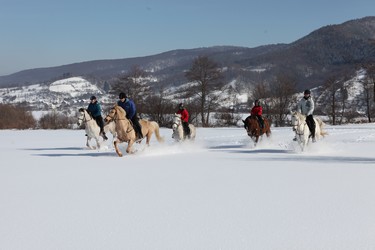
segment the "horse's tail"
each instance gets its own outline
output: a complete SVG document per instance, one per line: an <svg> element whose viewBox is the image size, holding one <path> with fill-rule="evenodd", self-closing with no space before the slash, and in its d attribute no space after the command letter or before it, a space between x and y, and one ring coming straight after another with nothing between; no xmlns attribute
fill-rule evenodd
<svg viewBox="0 0 375 250"><path fill-rule="evenodd" d="M318 116L317 119L316 119L320 127L320 135L324 137L325 136L329 134L327 132L323 130L325 124Z"/></svg>
<svg viewBox="0 0 375 250"><path fill-rule="evenodd" d="M160 135L159 128L159 126L157 122L153 121L150 123L154 126L155 130L155 135L158 141L158 142L162 143L164 142L164 138Z"/></svg>
<svg viewBox="0 0 375 250"><path fill-rule="evenodd" d="M265 117L263 118L264 120L265 125L263 125L267 128L266 130L266 134L269 135L271 134L271 129L272 119L269 117ZM267 121L267 126L266 124Z"/></svg>

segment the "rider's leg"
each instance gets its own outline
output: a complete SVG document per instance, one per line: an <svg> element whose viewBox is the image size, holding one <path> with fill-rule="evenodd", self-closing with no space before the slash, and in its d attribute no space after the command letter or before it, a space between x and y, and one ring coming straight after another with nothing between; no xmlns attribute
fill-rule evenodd
<svg viewBox="0 0 375 250"><path fill-rule="evenodd" d="M264 122L263 118L259 115L258 117L257 115L260 125L261 129L265 128L264 127Z"/></svg>
<svg viewBox="0 0 375 250"><path fill-rule="evenodd" d="M188 137L189 139L190 135L190 130L188 122L182 122L183 127L184 131L184 138Z"/></svg>
<svg viewBox="0 0 375 250"><path fill-rule="evenodd" d="M313 141L315 141L315 122L312 115L310 115L306 117L306 122L309 128L311 135Z"/></svg>
<svg viewBox="0 0 375 250"><path fill-rule="evenodd" d="M139 122L139 120L135 115L132 120L131 120L133 124L134 128L138 138L136 139L140 139L144 137L143 136L141 126Z"/></svg>
<svg viewBox="0 0 375 250"><path fill-rule="evenodd" d="M100 134L103 138L105 140L109 139L107 138L105 133L104 130L104 124L102 116L99 116L95 118L97 123L100 128Z"/></svg>

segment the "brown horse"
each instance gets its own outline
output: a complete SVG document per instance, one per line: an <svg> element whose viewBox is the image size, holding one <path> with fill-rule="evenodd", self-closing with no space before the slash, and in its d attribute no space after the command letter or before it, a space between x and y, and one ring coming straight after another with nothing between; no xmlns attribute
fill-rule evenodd
<svg viewBox="0 0 375 250"><path fill-rule="evenodd" d="M267 118L263 118L264 122L264 125L262 129L261 128L257 117L255 116L249 116L244 120L242 120L244 124L244 127L247 131L248 136L249 136L254 140L255 144L258 142L259 138L260 137L264 134L266 134L268 138L269 137L271 133L270 127L270 123Z"/></svg>
<svg viewBox="0 0 375 250"><path fill-rule="evenodd" d="M111 108L108 114L105 118L105 122L114 121L115 125L116 137L114 141L114 145L116 152L120 157L123 156L121 152L118 147L118 143L127 142L128 144L126 151L128 154L133 153L132 148L133 145L136 140L136 136L135 131L130 120L126 118L126 114L125 110L121 107L116 105L112 108ZM154 132L158 142L163 142L164 140L160 135L159 130L159 126L157 122L153 121L149 121L141 119L140 122L142 129L142 133L146 138L146 144L149 145L151 137Z"/></svg>

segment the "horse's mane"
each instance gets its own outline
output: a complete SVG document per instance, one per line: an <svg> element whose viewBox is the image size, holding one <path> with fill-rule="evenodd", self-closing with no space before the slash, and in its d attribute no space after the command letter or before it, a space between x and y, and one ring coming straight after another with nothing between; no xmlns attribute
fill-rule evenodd
<svg viewBox="0 0 375 250"><path fill-rule="evenodd" d="M91 111L90 113L89 110L85 108L81 108L80 107L79 112L85 112L92 117Z"/></svg>
<svg viewBox="0 0 375 250"><path fill-rule="evenodd" d="M305 116L301 113L297 111L294 112L294 113L298 118L303 120L304 118L305 120Z"/></svg>
<svg viewBox="0 0 375 250"><path fill-rule="evenodd" d="M126 112L123 108L116 104L113 108L116 109L117 112L120 119L125 119L126 117Z"/></svg>

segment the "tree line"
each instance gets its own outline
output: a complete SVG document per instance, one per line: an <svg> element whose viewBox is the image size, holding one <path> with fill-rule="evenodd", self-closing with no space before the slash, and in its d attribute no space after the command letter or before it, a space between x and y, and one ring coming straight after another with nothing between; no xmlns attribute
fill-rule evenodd
<svg viewBox="0 0 375 250"><path fill-rule="evenodd" d="M191 120L195 125L204 127L217 126L234 126L241 117L239 114L249 112L254 100L260 99L263 107L264 113L272 122L273 126L289 126L289 113L295 109L296 105L302 95L303 90L297 89L297 80L292 73L280 73L272 80L258 79L257 83L242 82L239 75L236 85L226 84L225 69L206 56L198 56L193 62L190 69L184 73L188 83L180 87L172 100L166 97L166 90L162 88L151 91L151 85L147 77L147 73L137 66L116 81L112 89L113 93L126 92L135 102L140 112L146 114L152 119L157 121L163 126L168 126L170 114L176 111L177 104L182 101L188 108L191 115ZM357 68L365 70L364 78L360 79L361 94L354 100L348 100L348 90L351 86L346 85L349 78L349 72L337 72L326 79L313 97L316 104L315 114L327 117L329 123L335 125L350 122L355 122L359 117L362 122L366 120L371 123L375 116L375 63L363 63ZM238 102L238 96L245 93L249 96L247 105ZM362 107L367 111L363 114L358 107Z"/></svg>
<svg viewBox="0 0 375 250"><path fill-rule="evenodd" d="M153 80L140 66L133 66L130 71L120 76L110 85L106 82L106 87L110 93L116 96L121 92L125 92L137 104L137 112L146 118L157 121L159 125L169 127L171 124L172 116L177 110L178 103L183 102L190 112L190 122L202 127L219 126L234 126L241 118L241 113L249 112L255 99L260 99L263 107L264 113L272 122L273 126L289 126L288 114L294 109L298 99L296 93L304 91L296 89L297 83L295 78L292 74L280 73L272 81L260 79L255 83L241 81L240 75L236 80L237 84L226 84L225 73L226 69L221 67L207 56L199 56L193 60L191 68L184 73L188 83L178 87L173 99L167 98L168 90L161 86L152 84ZM354 122L356 117L365 117L368 122L372 122L375 112L375 63L366 63L358 66L366 72L365 77L360 80L363 91L361 96L355 101L357 105L351 106L348 97L348 90L350 86L344 85L350 77L341 72L330 76L319 89L319 96L313 96L316 104L315 114L328 117L330 123L334 125L349 122ZM70 128L75 123L75 119L66 114L62 114L55 111L45 114L37 122L26 108L11 105L0 104L0 112L7 117L12 117L12 119L0 119L0 129L14 128L19 129L34 128L51 129ZM238 96L242 94L246 94L250 97L246 106L238 102ZM366 111L363 115L359 113L358 106L364 107Z"/></svg>

